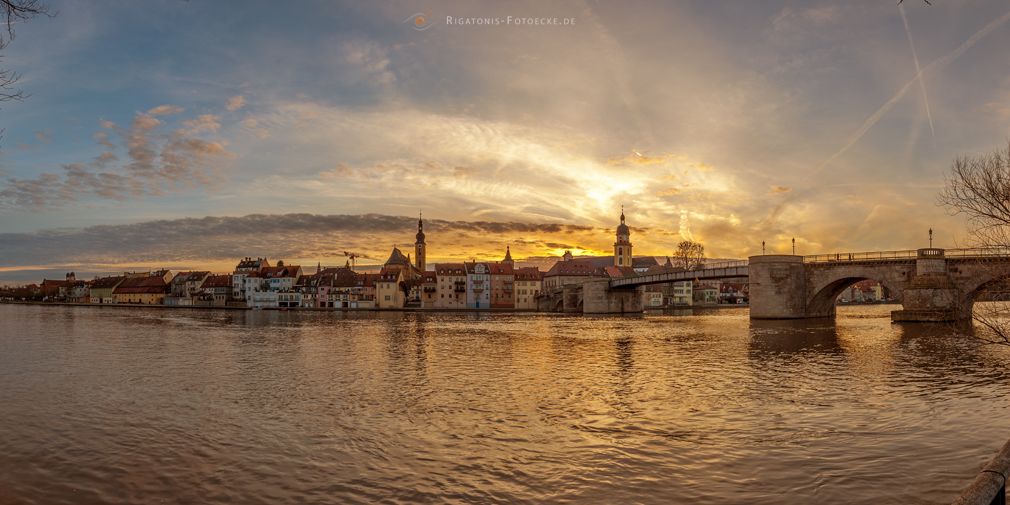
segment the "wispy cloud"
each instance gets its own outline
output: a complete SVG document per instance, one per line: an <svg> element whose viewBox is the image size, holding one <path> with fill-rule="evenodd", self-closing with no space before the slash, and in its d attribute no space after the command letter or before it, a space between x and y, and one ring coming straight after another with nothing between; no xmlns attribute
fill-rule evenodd
<svg viewBox="0 0 1010 505"><path fill-rule="evenodd" d="M89 161L64 164L59 172L46 172L32 179L9 177L0 190L0 209L44 209L63 206L85 196L119 200L147 195L156 195L182 187L194 187L210 184L215 180L214 165L232 156L221 140L211 139L201 136L216 133L220 127L217 116L206 114L182 122L182 127L168 132L159 131L165 124L155 116L179 115L184 109L173 105L161 105L141 113L137 113L128 128L121 128L107 120L100 121L101 130L94 133L93 138L103 151ZM120 159L110 133L116 133L125 148L125 163L117 166L116 162Z"/></svg>
<svg viewBox="0 0 1010 505"><path fill-rule="evenodd" d="M229 98L226 104L226 109L231 112L237 111L245 106L246 102L245 96L240 95Z"/></svg>

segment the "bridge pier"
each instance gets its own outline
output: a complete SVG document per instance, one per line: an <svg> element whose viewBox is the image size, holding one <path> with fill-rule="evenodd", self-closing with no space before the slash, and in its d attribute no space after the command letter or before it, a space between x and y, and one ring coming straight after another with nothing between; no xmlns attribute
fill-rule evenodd
<svg viewBox="0 0 1010 505"><path fill-rule="evenodd" d="M750 315L751 319L793 319L817 316L807 314L806 279L806 271L802 256L790 255L762 255L749 257L749 293Z"/></svg>
<svg viewBox="0 0 1010 505"><path fill-rule="evenodd" d="M944 322L955 321L964 316L959 312L960 292L950 277L943 249L930 248L917 250L916 273L909 286L902 290L903 309L891 313L893 322ZM967 317L971 317L970 310Z"/></svg>
<svg viewBox="0 0 1010 505"><path fill-rule="evenodd" d="M589 281L582 284L583 304L583 314L615 314L638 313L643 312L642 297L643 288L639 287L615 289L610 289L610 280L603 279L599 280Z"/></svg>

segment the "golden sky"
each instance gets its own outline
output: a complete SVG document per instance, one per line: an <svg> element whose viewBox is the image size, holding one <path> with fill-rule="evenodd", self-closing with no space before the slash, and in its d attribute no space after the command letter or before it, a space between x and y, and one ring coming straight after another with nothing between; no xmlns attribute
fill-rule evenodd
<svg viewBox="0 0 1010 505"><path fill-rule="evenodd" d="M508 244L517 258L561 253L610 254L621 205L625 206L636 254L667 255L685 238L702 242L711 257L738 258L761 252L787 252L794 237L799 253L922 248L931 225L941 246L967 245L962 223L934 203L952 158L995 148L1005 142L1010 121L1010 14L1004 1L865 3L826 1L806 2L645 2L635 3L543 2L325 3L279 13L268 3L251 2L239 14L211 1L124 6L106 17L77 4L61 6L59 16L22 26L3 63L23 73L30 100L5 107L0 122L6 130L0 163L0 279L25 278L70 267L85 271L171 266L229 270L239 256L265 256L308 264L343 264L346 250L380 262L394 245L411 250L418 211L425 212L429 261L500 258ZM490 18L509 15L573 18L569 26L452 26L445 16ZM407 18L422 11L432 26L420 31Z"/></svg>

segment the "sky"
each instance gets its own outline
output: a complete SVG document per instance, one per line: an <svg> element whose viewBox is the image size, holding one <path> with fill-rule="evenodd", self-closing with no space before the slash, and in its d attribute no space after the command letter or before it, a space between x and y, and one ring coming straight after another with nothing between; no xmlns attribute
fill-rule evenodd
<svg viewBox="0 0 1010 505"><path fill-rule="evenodd" d="M343 265L346 251L360 255L359 263L382 262L394 245L411 252L419 211L424 213L428 262L501 259L508 244L515 258L610 253L623 204L637 255L669 255L682 239L702 242L709 257L736 258L790 250L793 237L799 254L926 247L930 226L940 247L970 246L963 221L936 203L953 158L1006 147L1010 131L1010 2L1004 0L868 1L394 2L224 2L204 0L97 1L50 3L56 15L19 24L0 64L23 75L19 85L30 97L0 107L0 280L35 280L66 270L90 272L153 268L230 270L242 256L262 256L310 265ZM508 19L557 19L557 24L526 24Z"/></svg>

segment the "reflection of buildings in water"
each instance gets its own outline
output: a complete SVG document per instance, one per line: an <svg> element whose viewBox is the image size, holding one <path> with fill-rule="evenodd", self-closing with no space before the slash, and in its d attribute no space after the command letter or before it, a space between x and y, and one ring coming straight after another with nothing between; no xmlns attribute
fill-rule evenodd
<svg viewBox="0 0 1010 505"><path fill-rule="evenodd" d="M637 403L634 397L637 392L635 385L635 376L633 350L634 342L633 337L623 336L614 339L615 365L613 399L609 402L615 411L615 415L620 418L631 418L638 412L636 408Z"/></svg>
<svg viewBox="0 0 1010 505"><path fill-rule="evenodd" d="M634 362L632 353L633 349L633 338L625 336L615 339L616 362L618 375L626 380L633 372Z"/></svg>

